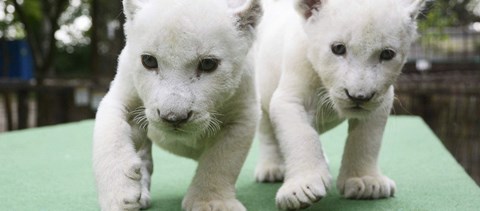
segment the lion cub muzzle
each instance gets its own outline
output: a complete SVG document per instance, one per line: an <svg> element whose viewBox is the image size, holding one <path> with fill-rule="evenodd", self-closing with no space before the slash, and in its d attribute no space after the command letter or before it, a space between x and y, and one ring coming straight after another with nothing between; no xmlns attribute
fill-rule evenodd
<svg viewBox="0 0 480 211"><path fill-rule="evenodd" d="M168 124L174 127L179 127L183 124L189 121L193 113L193 111L183 112L175 112L161 113L159 109L157 109L157 112L160 118L163 122Z"/></svg>

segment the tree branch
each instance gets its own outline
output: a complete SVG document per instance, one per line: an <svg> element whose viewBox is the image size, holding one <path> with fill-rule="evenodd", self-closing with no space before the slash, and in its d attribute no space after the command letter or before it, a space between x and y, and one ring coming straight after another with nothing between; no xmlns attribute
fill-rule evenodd
<svg viewBox="0 0 480 211"><path fill-rule="evenodd" d="M48 38L47 45L47 46L44 53L45 53L44 67L41 69L43 76L53 64L56 51L56 45L55 47L56 42L55 37L55 33L59 28L58 20L60 16L65 9L68 4L68 0L57 0L56 3L57 3L48 13L48 19L50 26L51 26L50 31L45 34L47 40ZM44 7L47 7L47 4L45 4Z"/></svg>
<svg viewBox="0 0 480 211"><path fill-rule="evenodd" d="M15 8L15 10L20 20L23 24L25 28L27 41L31 47L33 59L35 64L36 69L42 68L40 67L43 66L43 60L42 55L39 44L37 32L32 28L21 5L16 2L18 1L14 0L9 1L12 2Z"/></svg>

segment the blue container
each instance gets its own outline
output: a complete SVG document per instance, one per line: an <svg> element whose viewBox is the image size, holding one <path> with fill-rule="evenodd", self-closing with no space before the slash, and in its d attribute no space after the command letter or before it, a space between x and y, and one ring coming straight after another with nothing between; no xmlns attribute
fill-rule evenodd
<svg viewBox="0 0 480 211"><path fill-rule="evenodd" d="M29 80L33 78L33 74L34 66L32 54L31 50L26 40L14 40L12 41L0 41L0 77L5 78L17 79L24 80ZM4 68L4 64L7 64L7 75L5 75Z"/></svg>

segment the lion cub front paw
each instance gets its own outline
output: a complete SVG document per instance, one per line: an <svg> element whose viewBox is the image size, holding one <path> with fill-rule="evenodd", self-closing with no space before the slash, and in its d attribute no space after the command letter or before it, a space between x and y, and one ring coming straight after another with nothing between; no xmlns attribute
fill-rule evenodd
<svg viewBox="0 0 480 211"><path fill-rule="evenodd" d="M182 203L182 209L186 211L241 211L246 211L246 209L241 202L240 202L236 199L219 199L205 200L201 199L185 198Z"/></svg>
<svg viewBox="0 0 480 211"><path fill-rule="evenodd" d="M325 197L328 189L331 183L331 177L329 173L324 174L299 176L294 178L287 179L279 190L276 195L276 204L279 209L284 210L293 210L302 209L306 208Z"/></svg>
<svg viewBox="0 0 480 211"><path fill-rule="evenodd" d="M123 172L118 171L118 174L113 174L113 176L108 179L108 184L102 184L99 188L99 200L102 210L138 210L148 208L150 205L150 194L148 189L142 188L141 179L142 177L140 169L142 164L137 164L125 169Z"/></svg>
<svg viewBox="0 0 480 211"><path fill-rule="evenodd" d="M394 196L396 185L394 181L385 176L379 175L377 176L352 177L345 179L339 179L337 182L337 187L340 192L345 198L352 199L374 199L385 198Z"/></svg>
<svg viewBox="0 0 480 211"><path fill-rule="evenodd" d="M285 172L285 168L283 164L280 164L272 162L261 162L259 163L258 163L256 168L255 171L255 178L257 182L279 182L283 181Z"/></svg>

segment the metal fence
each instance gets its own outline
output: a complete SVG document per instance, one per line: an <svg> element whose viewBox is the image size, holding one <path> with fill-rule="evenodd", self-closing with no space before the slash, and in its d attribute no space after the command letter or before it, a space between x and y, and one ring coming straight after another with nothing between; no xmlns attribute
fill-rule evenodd
<svg viewBox="0 0 480 211"><path fill-rule="evenodd" d="M411 114L421 116L441 140L445 146L480 186L480 32L466 27L464 28L446 29L441 33L433 31L425 32L419 40L412 47L409 62L405 65L404 72L397 81L396 90L397 99L394 106L396 114Z"/></svg>
<svg viewBox="0 0 480 211"><path fill-rule="evenodd" d="M429 74L403 74L398 81L396 89L397 99L394 106L394 113L401 114L417 115L422 117L440 139L445 146L472 177L480 184L480 78L480 71L456 71L452 72L440 72Z"/></svg>
<svg viewBox="0 0 480 211"><path fill-rule="evenodd" d="M418 40L412 45L409 57L409 61L406 65L404 72L408 73L409 72L427 71L431 72L461 70L465 70L469 71L474 70L480 70L480 30L476 30L472 27L458 27L456 28L449 28L442 30L432 30L423 32Z"/></svg>

